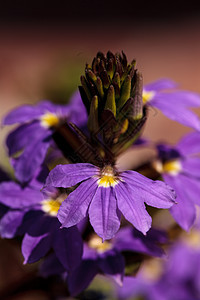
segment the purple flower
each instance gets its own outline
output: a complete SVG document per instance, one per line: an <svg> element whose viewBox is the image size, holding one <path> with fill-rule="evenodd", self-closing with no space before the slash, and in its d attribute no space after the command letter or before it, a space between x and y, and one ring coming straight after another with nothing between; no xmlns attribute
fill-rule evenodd
<svg viewBox="0 0 200 300"><path fill-rule="evenodd" d="M155 284L154 287L161 295L166 295L162 298L168 300L175 299L181 299L186 300L190 299L195 300L200 299L200 256L199 245L194 245L194 239L198 237L199 242L199 232L197 233L192 232L187 242L177 241L171 248L169 252L169 259L165 263L163 267L164 273ZM193 245L189 243L192 241ZM196 237L193 235L197 235Z"/></svg>
<svg viewBox="0 0 200 300"><path fill-rule="evenodd" d="M111 239L119 229L120 225L120 218L121 214L140 231L144 234L151 228L151 218L146 210L144 202L149 205L159 208L170 208L174 203L175 195L173 190L167 185L160 181L153 181L136 172L132 171L118 172L114 167L107 165L101 169L91 164L83 163L78 164L58 165L50 172L46 182L46 186L61 187L66 188L71 187L79 183L80 184L68 197L62 204L58 213L58 220L62 223L62 227L69 227L77 224L85 217L89 214L90 223L93 227L95 232L104 240Z"/></svg>
<svg viewBox="0 0 200 300"><path fill-rule="evenodd" d="M118 287L118 285L116 289L117 291L116 299L122 300L135 299L153 300L163 300L166 298L159 298L157 297L157 293L152 284L144 279L145 278L125 276L127 277L124 277L123 285L122 287Z"/></svg>
<svg viewBox="0 0 200 300"><path fill-rule="evenodd" d="M41 186L33 180L29 185L22 187L13 181L0 183L0 203L6 206L7 210L4 214L0 221L0 233L3 238L12 238L18 235L24 235L22 242L22 253L24 257L24 263L32 263L37 261L48 253L52 247L58 259L65 269L69 270L77 266L80 262L82 254L82 239L78 229L74 226L70 228L59 229L61 225L56 217L58 210L63 199L63 195L54 189L43 195L40 190Z"/></svg>
<svg viewBox="0 0 200 300"><path fill-rule="evenodd" d="M6 143L9 151L9 156L12 156L20 151L23 151L15 161L14 165L16 178L22 182L28 182L34 175L35 170L41 165L44 160L48 149L53 141L52 136L56 127L63 122L70 121L75 123L81 126L85 123L87 118L85 108L77 91L73 96L71 102L67 105L56 105L48 101L43 101L34 106L32 105L24 105L11 111L5 118L3 122L4 125L9 125L19 123L20 125L8 135Z"/></svg>
<svg viewBox="0 0 200 300"><path fill-rule="evenodd" d="M187 108L192 107L200 107L200 95L192 92L186 91L169 91L172 89L176 88L177 84L170 80L166 79L162 79L149 84L144 86L143 95L143 103L152 106L161 110L163 114L169 118L182 124L193 128L200 131L200 121L198 117L192 112ZM164 93L163 90L170 90Z"/></svg>
<svg viewBox="0 0 200 300"><path fill-rule="evenodd" d="M112 241L106 241L102 242L101 238L96 235L91 235L87 243L85 243L82 261L78 267L68 274L67 279L68 287L71 295L75 296L84 290L91 282L97 274L103 274L112 278L120 285L122 285L124 274L125 263L123 253L124 251L128 251L147 254L148 255L159 256L159 257L163 256L164 252L157 244L166 241L166 237L162 235L164 233L153 229L148 232L147 236L142 235L141 233L129 226L121 229Z"/></svg>
<svg viewBox="0 0 200 300"><path fill-rule="evenodd" d="M195 204L200 205L200 201L199 197L200 193L200 158L194 155L195 153L200 152L200 133L194 132L185 136L176 146L172 147L166 146L161 144L157 146L159 159L155 163L154 165L157 171L162 174L164 181L171 186L175 190L177 197L177 204L170 208L170 211L176 221L183 229L188 230L194 223L196 216L196 211Z"/></svg>
<svg viewBox="0 0 200 300"><path fill-rule="evenodd" d="M147 273L152 277L153 270L149 269L148 264L145 269L145 262L143 266L143 270L138 273L136 277L125 277L122 287L117 286L117 291L118 299L128 299L136 297L142 297L142 299L151 300L170 300L174 299L189 300L187 299L196 300L200 298L200 257L199 244L194 245L194 241L199 241L199 232L192 232L190 236L187 237L187 242L178 241L168 250L168 254L165 260L160 263L159 267L160 269L155 278L148 278ZM152 268L155 268L155 264L152 264Z"/></svg>

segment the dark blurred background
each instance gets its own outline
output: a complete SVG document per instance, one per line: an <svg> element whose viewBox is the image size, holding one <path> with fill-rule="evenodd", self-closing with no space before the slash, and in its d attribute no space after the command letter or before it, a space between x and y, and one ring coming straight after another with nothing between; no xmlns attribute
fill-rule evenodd
<svg viewBox="0 0 200 300"><path fill-rule="evenodd" d="M1 118L11 109L21 104L28 103L35 103L40 100L45 99L65 103L79 84L80 75L84 72L84 67L86 62L90 63L98 50L105 52L109 50L115 52L123 50L127 55L129 61L136 57L138 69L143 72L145 84L165 76L179 82L180 88L200 92L200 11L198 2L186 1L93 1L88 0L56 1L52 2L44 1L8 1L1 1L0 8L0 114ZM0 240L0 299L4 299L2 295L12 287L17 287L21 280L25 280L34 271L34 267L22 266L23 260L17 242ZM160 113L151 110L149 119L145 128L144 135L156 141L164 138L171 143L176 142L178 138L190 129L169 120ZM36 286L37 293L33 292L11 296L9 299L50 299L46 293L38 290ZM0 149L0 165L11 171L4 146ZM5 136L11 128L1 128L0 142L4 145ZM200 115L200 109L195 111Z"/></svg>
<svg viewBox="0 0 200 300"><path fill-rule="evenodd" d="M199 17L199 3L196 1L185 2L187 1L175 1L169 0L164 2L156 0L152 1L132 1L128 0L124 1L114 1L98 0L94 1L88 0L80 1L82 0L66 1L62 0L52 1L37 1L29 0L28 2L24 0L19 0L13 1L9 0L1 3L1 19L6 22L10 21L15 22L37 22L42 23L46 21L49 22L62 22L65 24L73 22L91 22L91 20L103 22L107 20L117 22L127 21L132 22L136 20L143 20L147 21L152 20L160 20L174 18L191 17L195 15Z"/></svg>

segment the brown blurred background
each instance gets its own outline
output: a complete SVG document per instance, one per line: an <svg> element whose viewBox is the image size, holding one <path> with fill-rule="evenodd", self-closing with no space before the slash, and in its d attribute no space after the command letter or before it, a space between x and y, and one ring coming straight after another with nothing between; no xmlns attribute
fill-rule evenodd
<svg viewBox="0 0 200 300"><path fill-rule="evenodd" d="M196 4L180 1L168 1L164 3L160 1L137 2L131 1L92 1L88 0L82 1L74 0L36 3L38 1L5 1L1 3L0 16L0 112L1 118L14 107L26 103L34 103L42 99L48 99L64 103L79 84L80 75L84 72L85 61L90 63L98 50L105 52L109 50L114 52L123 50L126 54L129 61L136 57L138 69L143 72L145 84L165 76L179 82L180 88L200 92L200 10ZM22 258L17 246L9 241L0 241L0 290L8 288L31 270L27 267L22 267ZM191 130L170 120L151 109L149 119L145 128L144 135L151 138L155 141L163 139L173 143L186 132ZM5 146L0 149L0 165L10 170L6 156ZM8 299L50 299L47 295L36 296L32 293L30 297L26 295L14 296ZM11 128L2 128L0 134L0 143L4 144L5 137ZM200 116L200 109L195 110Z"/></svg>

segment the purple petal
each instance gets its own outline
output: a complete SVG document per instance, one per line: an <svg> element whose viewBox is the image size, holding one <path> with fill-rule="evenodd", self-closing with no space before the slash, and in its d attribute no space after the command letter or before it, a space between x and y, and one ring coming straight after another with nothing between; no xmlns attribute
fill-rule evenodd
<svg viewBox="0 0 200 300"><path fill-rule="evenodd" d="M47 100L43 100L43 101L38 102L37 107L42 113L43 114L47 112L55 113L56 114L60 115L61 113L61 109L62 105L57 105L52 102ZM68 107L67 105L63 107Z"/></svg>
<svg viewBox="0 0 200 300"><path fill-rule="evenodd" d="M16 129L9 134L6 141L6 144L8 148L9 152L9 156L10 156L21 150L28 145L29 145L30 141L30 137L31 137L31 141L37 138L38 134L38 132L46 130L41 127L38 121L30 123L21 125Z"/></svg>
<svg viewBox="0 0 200 300"><path fill-rule="evenodd" d="M170 160L174 160L181 159L181 154L176 149L176 148L169 146L165 144L157 144L156 146L158 153L158 159L159 157L161 161L166 162Z"/></svg>
<svg viewBox="0 0 200 300"><path fill-rule="evenodd" d="M180 174L178 175L181 183L184 188L185 191L188 199L189 200L193 203L199 205L200 207L200 196L199 198L200 192L200 188L199 179L193 178L192 176L188 176L183 174ZM174 187L176 190L176 186L174 181Z"/></svg>
<svg viewBox="0 0 200 300"><path fill-rule="evenodd" d="M164 254L164 250L163 252L162 248L157 245L160 241L160 240L164 240L165 243L166 241L166 236L165 234L163 238L163 231L161 237L161 231L159 231L152 229L149 230L146 236L145 236L138 231L134 228L128 226L119 230L119 231L115 237L114 242L114 246L117 250L122 251L132 251L142 253L153 256L162 257Z"/></svg>
<svg viewBox="0 0 200 300"><path fill-rule="evenodd" d="M70 110L70 120L73 124L74 123L79 126L83 126L87 121L87 113L84 105L81 98L80 93L79 91L76 91L72 96L68 105Z"/></svg>
<svg viewBox="0 0 200 300"><path fill-rule="evenodd" d="M153 106L155 102L156 103L162 102L164 105L164 103L168 106L172 106L175 110L175 108L179 109L179 107L199 107L200 105L200 95L196 93L185 91L174 91L176 92L164 93L157 93L153 99L152 100ZM176 107L173 106L176 105Z"/></svg>
<svg viewBox="0 0 200 300"><path fill-rule="evenodd" d="M180 241L176 243L171 248L170 254L169 252L170 263L167 267L167 271L172 278L178 282L179 280L181 281L185 281L192 277L194 273L195 267L197 265L199 258L195 249L188 245L184 243Z"/></svg>
<svg viewBox="0 0 200 300"><path fill-rule="evenodd" d="M146 139L148 138L143 138L139 137L136 141L135 140L132 146L134 149L135 147L136 146L148 146L150 144L150 140Z"/></svg>
<svg viewBox="0 0 200 300"><path fill-rule="evenodd" d="M200 178L200 158L189 158L181 161L182 169L182 173L186 174L187 175L192 177L196 177Z"/></svg>
<svg viewBox="0 0 200 300"><path fill-rule="evenodd" d="M148 232L147 237L148 239L149 237L149 240L153 241L159 244L160 244L164 243L163 244L168 242L168 238L167 233L163 230L158 229L154 228L150 228L152 229ZM139 234L138 230L137 233Z"/></svg>
<svg viewBox="0 0 200 300"><path fill-rule="evenodd" d="M43 114L47 112L50 112L55 114L60 118L73 122L76 120L80 121L78 122L79 126L83 121L85 122L87 118L86 112L80 96L77 92L72 96L71 101L73 102L71 102L66 105L61 105L55 104L49 101L42 101L38 103L38 108Z"/></svg>
<svg viewBox="0 0 200 300"><path fill-rule="evenodd" d="M88 218L87 216L86 218L85 218L77 224L77 227L80 233L83 234L85 231L88 225L88 221L89 223Z"/></svg>
<svg viewBox="0 0 200 300"><path fill-rule="evenodd" d="M56 105L52 103L47 101L43 101L39 103L38 107L43 113L50 112L55 114L60 118L66 120L67 120L76 124L79 126L81 126L87 122L87 113L84 105L80 96L80 94L78 91L73 94L70 102L66 105Z"/></svg>
<svg viewBox="0 0 200 300"><path fill-rule="evenodd" d="M3 123L5 125L9 125L17 123L23 123L29 121L31 121L37 118L43 114L43 110L42 112L39 107L37 107L30 105L24 105L14 109L4 118Z"/></svg>
<svg viewBox="0 0 200 300"><path fill-rule="evenodd" d="M26 233L22 242L22 253L24 257L24 263L32 263L37 261L41 258L49 251L52 244L53 234L58 228L58 223L56 219L51 217L45 216L39 216L41 217L37 218L30 228L28 228L27 233Z"/></svg>
<svg viewBox="0 0 200 300"><path fill-rule="evenodd" d="M50 172L45 185L47 186L49 185L55 187L62 187L67 188L76 185L76 184L93 176L98 174L98 170L97 167L93 166L92 164L82 163L78 163L76 164L58 165Z"/></svg>
<svg viewBox="0 0 200 300"><path fill-rule="evenodd" d="M80 96L79 95L78 99L76 95L74 95L74 99L76 103L75 102L73 106L71 102L65 105L55 104L52 102L45 100L38 103L38 107L43 113L50 112L55 114L59 117L63 119L69 119L71 122L74 114L79 114L79 117L81 120L82 116L81 116L83 106L82 101L78 101L80 100ZM83 113L84 115L84 112Z"/></svg>
<svg viewBox="0 0 200 300"><path fill-rule="evenodd" d="M129 170L127 171L125 171L121 173L120 177L122 177L122 180L125 182L129 183L130 185L134 184L143 186L143 185L145 186L150 184L154 181L146 177L135 171Z"/></svg>
<svg viewBox="0 0 200 300"><path fill-rule="evenodd" d="M123 286L119 288L118 289L118 298L116 298L120 300L137 299L156 300L159 298L154 298L154 297L152 294L152 286L147 284L145 280L145 279L138 277L130 277L126 276L125 278L124 276ZM166 298L161 298L158 300L167 300Z"/></svg>
<svg viewBox="0 0 200 300"><path fill-rule="evenodd" d="M44 259L40 266L39 273L42 276L46 278L53 275L60 275L67 271L63 268L63 266L53 252Z"/></svg>
<svg viewBox="0 0 200 300"><path fill-rule="evenodd" d="M19 236L25 235L27 233L33 234L31 229L36 220L41 219L39 218L44 217L44 214L40 207L38 208L34 207L34 209L28 210L27 208L27 211L25 215L24 216L23 221L18 229L17 234L19 234ZM45 232L46 234L46 231Z"/></svg>
<svg viewBox="0 0 200 300"><path fill-rule="evenodd" d="M200 151L200 133L198 132L193 132L189 134L188 134L182 138L178 144L177 144L176 148L183 156L192 154L199 153Z"/></svg>
<svg viewBox="0 0 200 300"><path fill-rule="evenodd" d="M166 288L164 289L169 290L169 283L171 286L170 291L174 291L171 293L169 293L169 299L199 299L199 269L200 271L199 264L200 254L199 249L183 243L179 241L180 242L176 243L171 248L169 259L170 257L170 262L167 266L166 274L164 280ZM177 286L180 286L178 291Z"/></svg>
<svg viewBox="0 0 200 300"><path fill-rule="evenodd" d="M13 210L9 211L4 215L0 221L0 234L2 238L12 238L15 236L17 231L23 220L24 216L26 212L24 211L11 211Z"/></svg>
<svg viewBox="0 0 200 300"><path fill-rule="evenodd" d="M199 94L187 91L177 91L168 94L160 93L158 97L160 97L172 103L174 102L176 105L184 107L199 107L200 105L200 96Z"/></svg>
<svg viewBox="0 0 200 300"><path fill-rule="evenodd" d="M118 230L120 226L120 220L117 211L117 205L115 195L112 187L110 188L99 187L96 192L91 203L89 210L89 214L90 222L93 227L95 231L103 240L110 239L113 237Z"/></svg>
<svg viewBox="0 0 200 300"><path fill-rule="evenodd" d="M96 261L92 260L83 260L81 264L73 271L68 274L68 276L67 280L68 286L71 296L75 296L82 292L82 291L86 289L98 272L98 267Z"/></svg>
<svg viewBox="0 0 200 300"><path fill-rule="evenodd" d="M170 208L170 211L176 221L183 229L188 230L189 230L194 223L196 216L196 210L194 204L190 200L190 192L187 188L187 186L184 186L180 176L173 176L163 175L164 180L169 184L174 187L175 190L177 195L177 204Z"/></svg>
<svg viewBox="0 0 200 300"><path fill-rule="evenodd" d="M5 182L0 184L0 202L7 206L11 207L12 208L20 208L31 207L41 202L43 199L42 193L39 191L34 190L29 188L25 188L23 189L17 184L13 182Z"/></svg>
<svg viewBox="0 0 200 300"><path fill-rule="evenodd" d="M80 264L83 251L83 246L82 239L80 233L77 228L74 226L70 228L63 228L56 231L53 243L53 247L55 251L55 253L59 260L65 268L67 270L71 270L75 268Z"/></svg>
<svg viewBox="0 0 200 300"><path fill-rule="evenodd" d="M79 92L75 92L73 96L71 100L73 100L67 105L57 105L49 101L45 100L40 102L36 105L24 105L13 110L5 117L3 123L4 125L8 125L16 123L22 123L35 120L39 118L42 115L48 112L54 113L59 116L57 117L63 118L67 118L72 122L78 123L76 124L78 125L82 125L86 122L87 118L87 114L84 106L81 99Z"/></svg>
<svg viewBox="0 0 200 300"><path fill-rule="evenodd" d="M49 101L45 100L39 102L35 105L24 105L12 110L4 119L3 123L4 125L8 125L16 123L22 123L30 121L37 119L42 115L48 112L54 113L61 116L69 115L69 105L57 105Z"/></svg>
<svg viewBox="0 0 200 300"><path fill-rule="evenodd" d="M28 184L29 187L37 190L41 190L43 187L46 179L49 173L49 170L47 166L46 165L42 165L37 171L34 175L34 176L30 182ZM57 191L57 189L52 188L52 189Z"/></svg>
<svg viewBox="0 0 200 300"><path fill-rule="evenodd" d="M96 249L89 247L87 243L84 243L83 246L83 254L82 259L85 260L97 260L98 258L98 251L97 253Z"/></svg>
<svg viewBox="0 0 200 300"><path fill-rule="evenodd" d="M130 188L128 184L121 182L115 186L115 189L118 207L119 209L127 220L131 223L140 231L144 234L150 229L151 225L151 218L147 212L143 201L140 196L140 192L139 194L136 189L136 192L138 193L134 193Z"/></svg>
<svg viewBox="0 0 200 300"><path fill-rule="evenodd" d="M183 105L179 105L179 103L176 103L176 98L170 100L174 100L174 103L170 102L169 95L167 94L158 94L149 104L161 110L163 114L167 116L167 117L184 125L187 126L194 128L194 129L199 131L200 129L200 121L197 115L196 116L193 112L189 111L187 107Z"/></svg>
<svg viewBox="0 0 200 300"><path fill-rule="evenodd" d="M30 180L35 174L37 170L42 164L45 158L48 149L50 144L50 140L48 136L47 132L41 136L41 135L36 139L32 140L30 144L26 146L26 147L20 157L16 160L14 168L15 168L15 174L19 181L24 182L26 182Z"/></svg>
<svg viewBox="0 0 200 300"><path fill-rule="evenodd" d="M200 278L200 269L199 264L198 262L198 266L195 276L196 274L194 281L195 288L198 292L199 295L200 292L200 284L199 286ZM200 255L198 255L198 256L198 260L197 260L199 263Z"/></svg>
<svg viewBox="0 0 200 300"><path fill-rule="evenodd" d="M138 173L133 171L127 171L123 172L121 177L128 183L129 187L138 199L140 199L147 204L154 207L161 208L168 208L172 206L175 202L175 193L173 189L165 183L160 181L153 181Z"/></svg>
<svg viewBox="0 0 200 300"><path fill-rule="evenodd" d="M47 254L47 253L50 249L51 245L51 237L49 233L44 234L39 236L30 236L29 234L25 234L25 235L22 242L22 253L24 257L24 264L29 263L33 263L37 261Z"/></svg>
<svg viewBox="0 0 200 300"><path fill-rule="evenodd" d="M44 212L38 211L34 211L34 215L33 213L31 217L29 213L29 219L30 217L32 218L35 214L35 222L32 221L32 223L30 227L28 227L26 232L31 236L36 237L38 237L42 235L49 234L49 232L52 236L52 239L55 233L59 228L60 224L57 218L50 216L47 214L42 213Z"/></svg>
<svg viewBox="0 0 200 300"><path fill-rule="evenodd" d="M157 92L161 90L170 89L176 88L178 84L173 81L169 79L160 79L158 80L153 82L145 85L144 88L145 91L153 91Z"/></svg>
<svg viewBox="0 0 200 300"><path fill-rule="evenodd" d="M63 227L70 227L79 223L82 219L86 217L88 210L89 205L95 193L97 188L97 184L95 179L92 178L85 181L78 186L67 198L61 205L61 206L58 212L58 218L60 222L61 222Z"/></svg>
<svg viewBox="0 0 200 300"><path fill-rule="evenodd" d="M121 283L124 275L125 263L124 258L121 253L113 249L105 252L101 255L99 257L98 261L98 265L102 272L107 275L117 275L119 274L121 278Z"/></svg>
<svg viewBox="0 0 200 300"><path fill-rule="evenodd" d="M149 185L149 191L146 190L144 194L144 190L142 191L145 203L148 205L159 208L164 208L162 209L170 208L173 204L174 206L176 196L175 193L175 191L168 185L163 182L159 181L153 181L151 185Z"/></svg>

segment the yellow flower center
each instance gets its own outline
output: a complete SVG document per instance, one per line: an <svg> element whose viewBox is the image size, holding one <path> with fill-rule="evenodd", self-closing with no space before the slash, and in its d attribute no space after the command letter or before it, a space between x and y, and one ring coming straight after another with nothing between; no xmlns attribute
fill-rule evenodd
<svg viewBox="0 0 200 300"><path fill-rule="evenodd" d="M60 121L58 116L56 114L49 112L45 113L45 114L41 116L40 121L41 121L41 125L46 128L55 127L59 124Z"/></svg>
<svg viewBox="0 0 200 300"><path fill-rule="evenodd" d="M152 101L150 100L154 97L155 93L154 91L145 91L144 89L143 94L143 104L145 104L150 101Z"/></svg>
<svg viewBox="0 0 200 300"><path fill-rule="evenodd" d="M141 270L140 271L145 279L149 279L148 280L153 282L159 279L163 271L162 260L158 258L152 258L154 259L146 260L145 263L141 266Z"/></svg>
<svg viewBox="0 0 200 300"><path fill-rule="evenodd" d="M44 200L43 200L41 204L42 206L42 210L46 213L52 216L57 216L57 214L62 202L63 202L66 197L66 194L65 196L61 195L61 196L55 199L50 199L52 198Z"/></svg>
<svg viewBox="0 0 200 300"><path fill-rule="evenodd" d="M88 244L90 248L95 249L98 253L102 253L106 251L111 249L112 248L112 244L110 242L106 241L102 242L102 240L99 236L95 235L89 240Z"/></svg>
<svg viewBox="0 0 200 300"><path fill-rule="evenodd" d="M105 167L104 168L101 173L100 178L97 183L98 183L98 186L107 188L112 186L113 187L117 184L119 183L119 179L115 176L113 168L109 165Z"/></svg>
<svg viewBox="0 0 200 300"><path fill-rule="evenodd" d="M175 159L174 160L170 160L166 162L162 163L161 161L156 161L154 164L155 169L160 173L165 173L176 176L182 169L181 162L179 160Z"/></svg>
<svg viewBox="0 0 200 300"><path fill-rule="evenodd" d="M182 238L185 243L190 247L194 249L200 249L200 231L196 229L192 229L190 233L185 233L184 231L183 236Z"/></svg>

